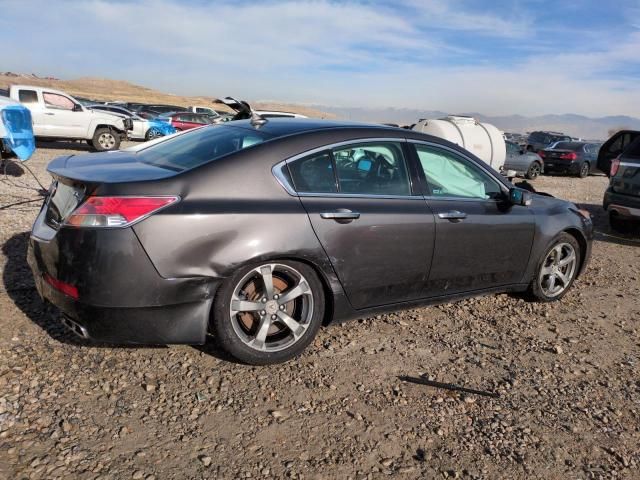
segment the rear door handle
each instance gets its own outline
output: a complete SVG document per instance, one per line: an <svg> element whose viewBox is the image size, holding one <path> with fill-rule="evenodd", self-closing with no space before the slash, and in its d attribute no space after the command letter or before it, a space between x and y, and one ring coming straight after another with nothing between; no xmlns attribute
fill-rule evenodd
<svg viewBox="0 0 640 480"><path fill-rule="evenodd" d="M44 112L44 115L47 115L52 116L56 114L49 112L48 112Z"/></svg>
<svg viewBox="0 0 640 480"><path fill-rule="evenodd" d="M332 219L337 221L344 220L354 220L360 218L360 213L344 209L332 212L324 212L319 214L322 219Z"/></svg>
<svg viewBox="0 0 640 480"><path fill-rule="evenodd" d="M466 218L468 214L455 210L451 210L453 211L443 212L438 214L438 217L442 219L453 220L462 220Z"/></svg>

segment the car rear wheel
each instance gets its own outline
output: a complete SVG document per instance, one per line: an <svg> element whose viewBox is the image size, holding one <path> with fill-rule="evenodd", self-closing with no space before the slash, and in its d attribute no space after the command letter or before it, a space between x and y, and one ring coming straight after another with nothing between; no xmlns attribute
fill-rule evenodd
<svg viewBox="0 0 640 480"><path fill-rule="evenodd" d="M95 132L92 141L92 146L98 151L106 151L117 150L120 145L120 137L118 133L113 131L108 128L98 128Z"/></svg>
<svg viewBox="0 0 640 480"><path fill-rule="evenodd" d="M282 260L243 268L225 281L216 298L214 313L211 324L214 335L219 345L234 357L248 364L261 365L283 362L299 355L312 341L320 328L324 315L324 292L320 281L312 268L302 263Z"/></svg>
<svg viewBox="0 0 640 480"><path fill-rule="evenodd" d="M541 170L541 165L538 161L534 161L529 167L525 175L526 178L532 180L536 178L540 175L542 168Z"/></svg>
<svg viewBox="0 0 640 480"><path fill-rule="evenodd" d="M581 252L579 244L573 236L562 232L545 252L538 265L535 276L530 287L530 292L536 300L547 302L559 300L565 295L573 283L577 274Z"/></svg>
<svg viewBox="0 0 640 480"><path fill-rule="evenodd" d="M590 170L590 166L588 162L583 162L583 163L580 168L578 175L581 178L586 178L589 174Z"/></svg>

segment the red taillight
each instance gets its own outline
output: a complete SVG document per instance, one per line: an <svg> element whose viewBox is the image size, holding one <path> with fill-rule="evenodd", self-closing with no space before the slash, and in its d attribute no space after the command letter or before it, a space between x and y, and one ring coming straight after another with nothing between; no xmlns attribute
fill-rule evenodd
<svg viewBox="0 0 640 480"><path fill-rule="evenodd" d="M545 152L541 150L541 151L538 152L538 155L542 158L546 157L545 156Z"/></svg>
<svg viewBox="0 0 640 480"><path fill-rule="evenodd" d="M612 160L610 168L610 177L612 177L616 175L619 169L620 165L620 159L621 158L617 157Z"/></svg>
<svg viewBox="0 0 640 480"><path fill-rule="evenodd" d="M177 201L178 196L146 197L104 197L95 196L90 197L67 218L65 224L80 227L121 227L130 225Z"/></svg>
<svg viewBox="0 0 640 480"><path fill-rule="evenodd" d="M44 280L55 289L77 300L79 296L77 287L71 284L62 281L55 278L48 274L44 274Z"/></svg>
<svg viewBox="0 0 640 480"><path fill-rule="evenodd" d="M577 154L574 152L570 152L572 153L565 153L561 154L559 158L561 159L570 160L576 160L577 158Z"/></svg>

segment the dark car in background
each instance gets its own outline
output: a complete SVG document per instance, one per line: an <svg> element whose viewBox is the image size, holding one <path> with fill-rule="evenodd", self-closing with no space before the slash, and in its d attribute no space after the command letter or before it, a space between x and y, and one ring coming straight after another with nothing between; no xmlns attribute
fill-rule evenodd
<svg viewBox="0 0 640 480"><path fill-rule="evenodd" d="M635 140L640 136L640 131L632 130L621 130L612 135L601 147L598 154L597 164L599 169L608 175L611 170L611 162L625 151L630 145Z"/></svg>
<svg viewBox="0 0 640 480"><path fill-rule="evenodd" d="M640 220L640 136L636 136L635 140L617 157L611 161L610 178L610 183L604 195L603 203L604 209L608 211L611 227L615 230L626 231Z"/></svg>
<svg viewBox="0 0 640 480"><path fill-rule="evenodd" d="M597 170L597 161L600 144L570 141L572 142L559 142L553 145L553 147L544 149L537 153L544 161L544 165L545 173L565 173L577 176L581 178L585 178L591 173Z"/></svg>
<svg viewBox="0 0 640 480"><path fill-rule="evenodd" d="M27 255L39 293L62 311L63 323L82 337L107 342L149 344L204 343L210 330L221 347L244 362L258 364L277 363L297 356L311 343L323 322L356 318L491 292L528 292L531 297L544 302L561 300L589 260L593 230L590 215L569 202L520 190L471 153L447 141L416 132L382 126L303 119L251 119L195 129L126 150L105 154L67 155L53 160L47 168L55 180L32 229Z"/></svg>
<svg viewBox="0 0 640 480"><path fill-rule="evenodd" d="M504 172L515 171L517 175L523 176L528 179L536 179L544 170L544 163L541 157L535 153L523 150L522 146L512 141L506 141L506 156L503 168Z"/></svg>
<svg viewBox="0 0 640 480"><path fill-rule="evenodd" d="M526 150L533 152L538 152L546 148L556 142L568 142L573 139L569 136L559 132L543 131L534 131L528 135Z"/></svg>

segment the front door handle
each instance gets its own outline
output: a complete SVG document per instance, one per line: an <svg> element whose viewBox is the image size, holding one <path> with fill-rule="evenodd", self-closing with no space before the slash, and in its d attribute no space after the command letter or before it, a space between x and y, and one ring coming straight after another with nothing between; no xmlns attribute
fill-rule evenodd
<svg viewBox="0 0 640 480"><path fill-rule="evenodd" d="M442 219L453 220L462 220L466 218L468 214L455 210L451 210L453 211L443 212L438 214L438 217Z"/></svg>
<svg viewBox="0 0 640 480"><path fill-rule="evenodd" d="M360 218L360 213L345 209L341 209L336 211L330 212L324 212L319 214L322 219L332 219L338 221L346 221L355 220Z"/></svg>
<svg viewBox="0 0 640 480"><path fill-rule="evenodd" d="M44 112L44 115L47 115L51 116L55 115L55 113L49 112Z"/></svg>

